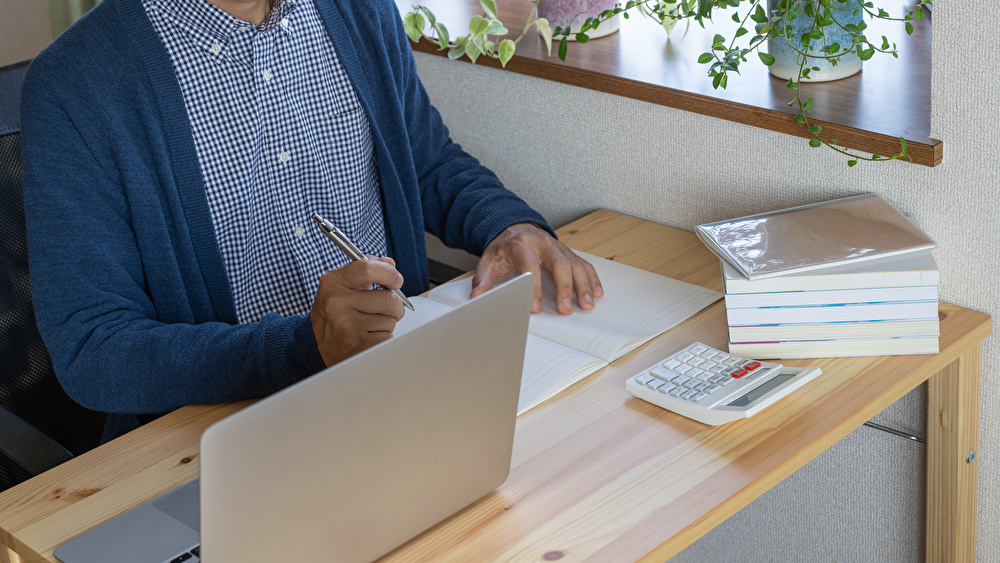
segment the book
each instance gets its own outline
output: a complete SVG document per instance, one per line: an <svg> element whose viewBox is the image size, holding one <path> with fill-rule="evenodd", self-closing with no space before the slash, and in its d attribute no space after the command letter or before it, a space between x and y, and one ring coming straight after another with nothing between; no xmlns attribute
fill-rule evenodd
<svg viewBox="0 0 1000 563"><path fill-rule="evenodd" d="M907 355L912 354L936 354L939 350L938 335L888 338L792 341L729 343L729 353L755 359L786 359L855 356Z"/></svg>
<svg viewBox="0 0 1000 563"><path fill-rule="evenodd" d="M542 272L543 310L530 318L518 413L524 412L690 317L721 298L722 293L578 251L578 255L591 262L600 277L605 296L597 300L595 308L588 311L576 308L572 315L561 315L555 308L555 288L550 273ZM396 327L396 335L413 330L468 300L471 292L471 277L434 287L425 297L410 297L416 311L407 311Z"/></svg>
<svg viewBox="0 0 1000 563"><path fill-rule="evenodd" d="M824 340L855 338L876 338L914 336L939 336L939 320L936 316L932 318L898 321L877 320L873 321L839 322L794 323L762 325L728 326L730 343L737 343L771 341Z"/></svg>
<svg viewBox="0 0 1000 563"><path fill-rule="evenodd" d="M844 304L868 304L905 301L919 301L938 300L937 285L846 289L840 290L797 291L733 294L725 294L726 308L775 307Z"/></svg>
<svg viewBox="0 0 1000 563"><path fill-rule="evenodd" d="M696 226L696 233L703 242L722 259L731 264L747 279L754 280L790 274L934 248L934 241L894 208L877 195L871 193Z"/></svg>
<svg viewBox="0 0 1000 563"><path fill-rule="evenodd" d="M748 281L730 264L722 261L730 351L759 358L828 357L858 355L923 353L936 350L936 339L939 335L937 266L928 250L776 277ZM901 338L912 339L905 342L896 342Z"/></svg>
<svg viewBox="0 0 1000 563"><path fill-rule="evenodd" d="M776 277L752 280L746 279L737 269L727 262L722 262L725 293L729 295L747 293L836 290L843 289L919 286L939 285L939 271L930 250L867 261L818 269Z"/></svg>
<svg viewBox="0 0 1000 563"><path fill-rule="evenodd" d="M729 326L792 323L895 320L907 320L929 318L937 315L938 301L934 300L878 303L850 304L837 304L813 306L769 307L726 309Z"/></svg>

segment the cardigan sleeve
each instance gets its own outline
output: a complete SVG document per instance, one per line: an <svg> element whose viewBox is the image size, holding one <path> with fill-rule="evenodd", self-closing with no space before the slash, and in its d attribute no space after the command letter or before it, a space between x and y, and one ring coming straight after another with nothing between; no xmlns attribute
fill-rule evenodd
<svg viewBox="0 0 1000 563"><path fill-rule="evenodd" d="M165 284L162 280L184 280L170 241L156 241L155 252L140 251L144 227L136 217L149 217L156 202L129 196L127 172L132 168L117 166L137 155L113 154L107 123L92 118L96 104L113 105L112 96L82 96L61 85L74 82L63 59L52 65L44 53L35 61L24 86L22 146L24 193L30 275L37 322L50 353L55 374L71 397L87 408L113 413L160 413L188 404L216 403L265 396L323 368L308 317L269 315L257 323L238 325L218 321L192 298L183 281Z"/></svg>
<svg viewBox="0 0 1000 563"><path fill-rule="evenodd" d="M486 246L504 229L513 224L525 222L535 223L555 235L542 216L516 195L505 188L495 174L453 142L439 112L433 106L417 74L414 58L397 9L392 5L394 29L386 34L394 40L402 78L401 97L404 102L404 117L414 164L416 168L426 229L451 247L461 248L480 256Z"/></svg>

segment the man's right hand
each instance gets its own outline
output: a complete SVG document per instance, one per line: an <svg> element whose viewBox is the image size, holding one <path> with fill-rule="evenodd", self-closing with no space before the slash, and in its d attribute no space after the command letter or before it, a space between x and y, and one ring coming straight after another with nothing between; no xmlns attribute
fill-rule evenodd
<svg viewBox="0 0 1000 563"><path fill-rule="evenodd" d="M309 316L321 357L328 367L391 337L397 321L403 317L404 308L400 300L388 290L401 288L403 281L402 275L395 269L395 262L390 258L371 258L367 260L352 262L340 268L328 272L322 276ZM387 289L383 290L371 290L372 284L377 284Z"/></svg>

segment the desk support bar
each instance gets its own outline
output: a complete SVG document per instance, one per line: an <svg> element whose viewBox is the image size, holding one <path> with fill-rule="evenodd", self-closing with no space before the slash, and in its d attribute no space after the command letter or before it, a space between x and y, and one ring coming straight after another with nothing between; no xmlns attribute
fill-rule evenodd
<svg viewBox="0 0 1000 563"><path fill-rule="evenodd" d="M976 344L928 381L928 446L927 463L926 562L975 562L978 462L970 452L978 451L978 430L980 406L980 384L981 346Z"/></svg>
<svg viewBox="0 0 1000 563"><path fill-rule="evenodd" d="M927 445L927 440L911 434L885 426L869 421L864 423L865 426L891 434L916 442Z"/></svg>

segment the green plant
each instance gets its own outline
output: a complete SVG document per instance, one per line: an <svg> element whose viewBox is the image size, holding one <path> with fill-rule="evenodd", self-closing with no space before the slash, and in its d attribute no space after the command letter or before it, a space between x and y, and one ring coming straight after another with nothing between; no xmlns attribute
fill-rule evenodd
<svg viewBox="0 0 1000 563"><path fill-rule="evenodd" d="M551 57L552 41L558 41L557 55L564 61L571 36L581 44L589 41L588 33L618 14L627 19L632 9L659 22L668 32L679 21L694 22L703 27L711 24L713 18L725 12L739 25L731 39L716 33L710 51L700 55L698 62L708 66L707 74L714 88L726 88L731 74L739 74L740 65L754 55L764 65L773 65L775 58L760 48L769 40L785 41L797 55L798 71L785 85L794 95L787 105L798 111L792 119L806 128L810 134L809 145L813 147L825 146L848 157L848 166L855 166L859 160L876 161L908 159L905 140L901 136L899 153L889 156L874 154L869 156L841 147L836 139L826 139L821 126L810 121L813 99L800 97L800 84L810 79L810 74L819 70L816 62L822 60L836 66L845 57L856 56L864 62L878 53L898 57L897 46L884 36L873 41L866 36L867 25L863 17L904 22L907 34L914 32L913 22L924 19L926 6L931 5L931 0L920 0L900 17L895 17L869 0L777 0L773 9L768 9L766 0L629 0L584 21L576 33L568 28L552 27L532 9L520 35L513 39L503 38L509 31L498 18L495 0L479 0L484 13L471 18L468 34L452 38L447 29L426 6L416 6L404 16L404 25L410 40L417 42L424 37L454 60L466 56L474 63L480 55L496 59L505 66L528 31L534 26L542 37ZM854 16L861 23L842 23L840 14ZM796 20L806 23L804 31L793 31Z"/></svg>
<svg viewBox="0 0 1000 563"><path fill-rule="evenodd" d="M447 56L453 60L466 56L474 63L482 55L499 60L504 67L515 52L516 44L521 41L533 25L545 41L550 56L553 32L546 19L535 17L537 11L533 9L520 35L514 39L499 39L509 31L497 17L496 0L479 0L484 14L473 16L469 23L469 34L452 38L444 24L438 21L433 13L425 6L416 6L403 17L404 27L409 38L414 42L418 42L424 36L441 50L448 50ZM565 47L560 58L565 58ZM429 31L424 30L429 23ZM537 8L538 0L533 4Z"/></svg>

